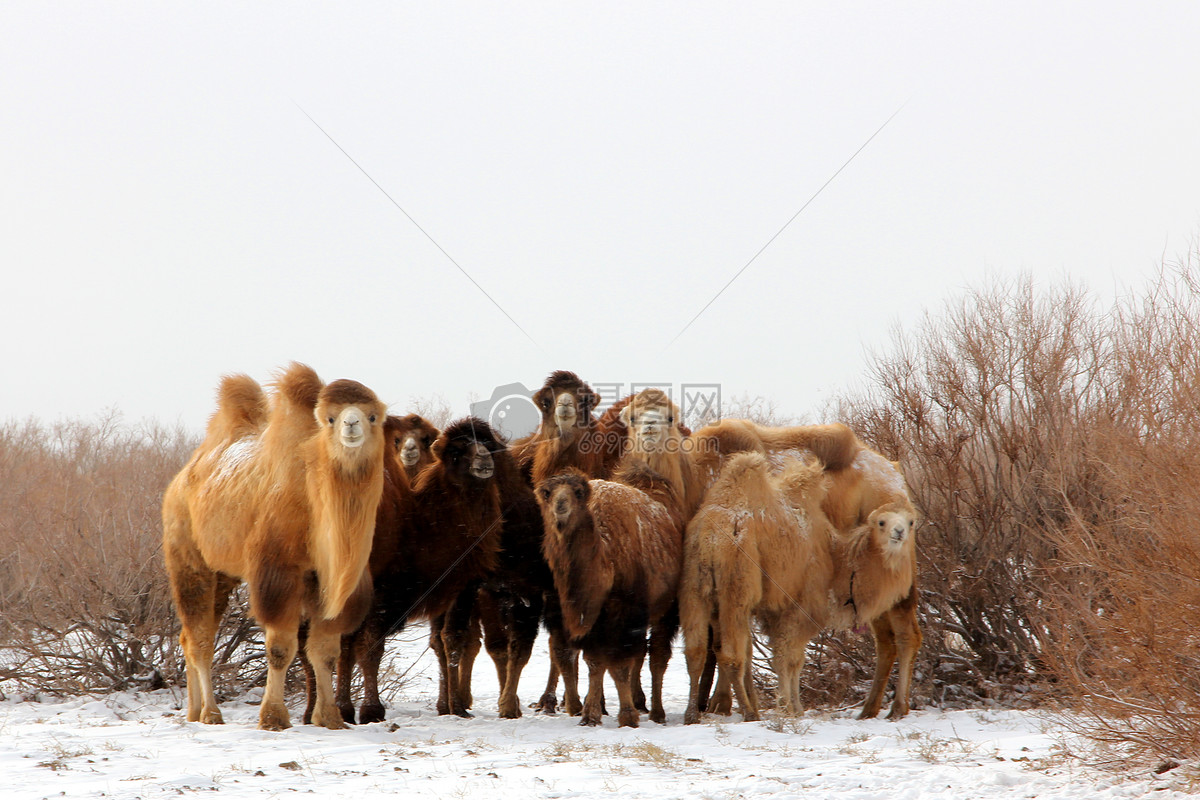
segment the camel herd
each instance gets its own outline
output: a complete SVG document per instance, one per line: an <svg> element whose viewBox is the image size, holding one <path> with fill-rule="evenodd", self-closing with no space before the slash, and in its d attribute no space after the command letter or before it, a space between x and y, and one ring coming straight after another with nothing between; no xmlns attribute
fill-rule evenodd
<svg viewBox="0 0 1200 800"><path fill-rule="evenodd" d="M534 397L542 418L536 433L508 444L482 420L466 417L440 431L418 415L392 416L371 390L352 380L323 383L310 367L292 363L265 390L245 374L225 377L203 441L165 491L163 507L165 561L180 622L188 691L187 720L220 724L211 678L216 630L236 585L246 582L251 614L264 630L268 675L258 727L278 731L291 725L284 699L285 672L299 653L308 682L305 722L335 729L385 719L376 681L386 639L411 621L427 620L439 667L438 713L470 716L472 668L482 644L498 670L500 717L522 716L516 689L540 626L549 634L551 665L545 692L532 707L551 714L559 709L558 682L563 681L562 709L595 726L606 712L602 680L608 674L617 688L619 725L637 727L641 711L663 724L662 684L674 637L682 629L690 686L685 723L737 707L745 720L758 720L761 708L749 667L755 622L770 644L780 712L800 713L799 681L808 642L823 629L871 628L876 646L876 672L861 717L878 714L893 666L900 662L890 718L906 715L915 655L922 641L916 613L915 513L898 466L869 449L843 424L772 428L730 418L689 432L667 393L650 388L619 401L597 417L598 395L572 372L554 371ZM578 656L589 668L586 697L578 696ZM356 670L362 677L362 702L355 710L350 688ZM647 654L652 684L648 709L641 679Z"/></svg>

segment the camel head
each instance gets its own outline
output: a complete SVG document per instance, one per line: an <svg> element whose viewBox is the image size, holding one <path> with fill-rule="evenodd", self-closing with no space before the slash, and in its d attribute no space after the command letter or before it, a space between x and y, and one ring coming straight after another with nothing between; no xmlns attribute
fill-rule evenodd
<svg viewBox="0 0 1200 800"><path fill-rule="evenodd" d="M330 456L345 466L356 466L371 462L379 457L384 445L383 427L386 417L386 407L372 391L357 381L340 379L321 388L313 413L326 435L326 443Z"/></svg>
<svg viewBox="0 0 1200 800"><path fill-rule="evenodd" d="M487 423L477 417L468 417L451 424L433 444L431 450L435 458L446 467L447 475L459 482L482 482L490 480L495 475L495 460L492 454L503 449L504 445Z"/></svg>
<svg viewBox="0 0 1200 800"><path fill-rule="evenodd" d="M402 465L407 469L411 470L432 461L431 447L440 434L439 430L418 414L409 414L403 417L388 417L388 429L391 442Z"/></svg>
<svg viewBox="0 0 1200 800"><path fill-rule="evenodd" d="M576 529L578 520L587 512L587 505L591 492L590 484L586 475L577 469L572 468L542 481L537 487L536 496L543 513L543 518L549 530L555 531L560 539L567 531Z"/></svg>
<svg viewBox="0 0 1200 800"><path fill-rule="evenodd" d="M876 508L868 517L867 524L876 547L890 559L897 559L915 551L915 534L917 514L910 504L899 502L894 502Z"/></svg>
<svg viewBox="0 0 1200 800"><path fill-rule="evenodd" d="M591 424L591 414L602 398L572 372L560 370L550 375L541 389L532 397L541 414L543 435L556 435L562 438L573 437L576 428L585 428Z"/></svg>
<svg viewBox="0 0 1200 800"><path fill-rule="evenodd" d="M639 393L620 411L620 418L628 432L628 444L631 451L640 453L677 452L683 440L683 435L679 426L679 411L668 395L659 389L649 388Z"/></svg>

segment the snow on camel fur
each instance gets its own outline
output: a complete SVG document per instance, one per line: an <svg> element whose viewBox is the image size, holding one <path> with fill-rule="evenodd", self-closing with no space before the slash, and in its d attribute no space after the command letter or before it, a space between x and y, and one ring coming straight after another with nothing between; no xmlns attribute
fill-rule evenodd
<svg viewBox="0 0 1200 800"><path fill-rule="evenodd" d="M725 692L732 686L745 719L758 719L757 698L748 674L751 614L759 620L772 645L772 663L779 681L779 705L786 713L799 713L799 678L808 641L825 626L846 629L869 622L876 634L877 654L876 680L864 709L864 716L874 716L897 652L896 642L880 634L899 628L902 654L893 718L907 713L912 657L921 641L913 610L910 627L907 601L915 601L915 513L906 497L894 497L874 510L847 536L836 531L823 509L838 486L817 460L793 460L777 475L771 475L769 461L759 453L731 457L687 531L680 603L691 683L685 722L697 722L699 715L699 682L711 625L720 671L718 682Z"/></svg>
<svg viewBox="0 0 1200 800"><path fill-rule="evenodd" d="M301 622L308 619L306 651L316 670L317 700L313 721L329 728L345 727L332 699L332 673L341 634L358 625L370 599L371 583L366 569L383 481L385 407L371 391L355 381L339 380L325 386L310 367L294 363L276 380L271 404L255 381L244 375L226 377L220 385L217 411L209 422L205 438L163 495L164 555L182 628L180 636L186 659L189 721L222 722L210 682L214 637L230 593L240 580L248 584L251 613L266 631L268 683L260 709L259 728L278 731L291 726L283 696L286 672L296 653Z"/></svg>
<svg viewBox="0 0 1200 800"><path fill-rule="evenodd" d="M617 471L617 481L589 480L580 470L569 470L538 484L537 493L545 524L544 553L553 573L567 631L582 651L589 667L589 688L583 707L581 725L601 724L604 673L612 675L620 700L619 725L637 727L639 715L634 703L631 672L646 654L646 631L650 628L650 659L653 684L651 720L665 722L661 695L663 674L670 656L670 642L677 627L676 599L682 546L680 500L673 484L644 464L634 462Z"/></svg>

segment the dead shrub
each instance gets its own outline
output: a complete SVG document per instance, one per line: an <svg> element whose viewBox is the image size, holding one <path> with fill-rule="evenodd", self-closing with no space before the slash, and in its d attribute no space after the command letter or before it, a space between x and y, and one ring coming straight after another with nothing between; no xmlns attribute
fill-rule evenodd
<svg viewBox="0 0 1200 800"><path fill-rule="evenodd" d="M168 429L154 424L126 425L114 411L93 422L68 421L47 425L33 420L0 424L0 608L0 682L16 691L59 693L162 686L165 681L181 682L182 662L177 640L177 626L161 556L161 500L163 488L187 459L197 439L181 429ZM222 669L255 669L244 653L251 627L237 610L227 620L218 644Z"/></svg>
<svg viewBox="0 0 1200 800"><path fill-rule="evenodd" d="M1197 430L1200 407L1200 256L1186 263L1163 271L1147 292L1101 312L1077 285L1038 290L1031 278L971 292L909 335L897 334L893 352L873 357L872 386L865 394L840 398L836 414L885 455L901 462L925 522L919 533L924 644L916 696L978 696L1012 700L1033 685L1071 702L1080 731L1124 754L1200 756L1200 639L1192 632L1200 600L1200 541L1192 520L1200 519L1200 453ZM840 640L822 644L845 653L855 645Z"/></svg>

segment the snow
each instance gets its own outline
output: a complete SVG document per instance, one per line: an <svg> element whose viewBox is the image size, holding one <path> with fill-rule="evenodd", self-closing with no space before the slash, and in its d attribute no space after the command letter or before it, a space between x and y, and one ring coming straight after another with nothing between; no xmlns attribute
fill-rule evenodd
<svg viewBox="0 0 1200 800"><path fill-rule="evenodd" d="M256 692L222 705L226 725L208 726L184 721L182 689L36 702L9 698L0 703L0 768L6 798L170 798L196 795L229 799L301 796L361 798L392 794L434 798L591 798L619 794L641 798L817 798L835 796L849 800L928 798L1177 798L1186 796L1185 770L1115 776L1091 770L1058 754L1064 734L1051 729L1034 711L919 709L900 722L854 720L854 709L812 711L798 720L766 714L761 724L709 716L699 725L683 726L687 674L678 648L667 674L665 727L643 720L639 729L618 729L610 716L599 729L580 728L576 718L528 714L516 721L496 717L497 686L489 658L482 654L475 673L475 718L438 717L434 711L437 667L421 636L394 643L396 663L413 668L408 682L391 697L387 721L336 732L301 724L280 734L257 731ZM539 696L548 664L543 634L523 678L521 697L526 704ZM608 683L610 707L616 695Z"/></svg>

